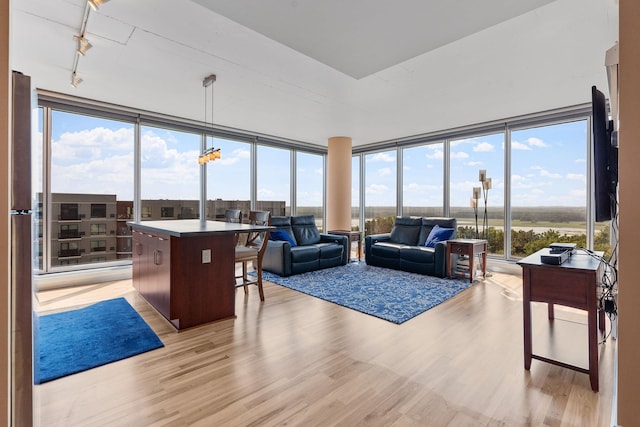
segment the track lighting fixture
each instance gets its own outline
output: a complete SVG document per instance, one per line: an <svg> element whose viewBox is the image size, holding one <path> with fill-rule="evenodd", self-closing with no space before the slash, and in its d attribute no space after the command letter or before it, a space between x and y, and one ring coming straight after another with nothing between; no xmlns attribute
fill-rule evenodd
<svg viewBox="0 0 640 427"><path fill-rule="evenodd" d="M76 51L78 55L84 56L87 51L92 47L92 44L83 36L85 35L77 35L73 37L78 41L78 47Z"/></svg>
<svg viewBox="0 0 640 427"><path fill-rule="evenodd" d="M109 1L110 0L88 0L88 3L94 11L96 11L105 3Z"/></svg>
<svg viewBox="0 0 640 427"><path fill-rule="evenodd" d="M71 86L74 86L72 87L77 88L77 86L83 81L80 77L79 78L75 72L73 72L71 78Z"/></svg>

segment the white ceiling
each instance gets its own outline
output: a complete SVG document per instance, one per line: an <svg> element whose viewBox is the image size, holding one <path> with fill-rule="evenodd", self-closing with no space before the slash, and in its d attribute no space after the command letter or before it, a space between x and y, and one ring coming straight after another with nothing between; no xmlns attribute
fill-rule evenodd
<svg viewBox="0 0 640 427"><path fill-rule="evenodd" d="M404 0L400 3L386 0L294 0L290 1L274 0L249 0L239 1L217 0L193 0L197 3L238 23L354 78L360 79L507 20L549 3L554 0L482 0L431 1L419 0Z"/></svg>
<svg viewBox="0 0 640 427"><path fill-rule="evenodd" d="M84 81L75 89L69 85L76 44L72 36L79 32L85 5L84 0L12 1L11 55L13 68L32 76L35 87L196 120L205 120L203 78L214 72L219 78L215 84L214 117L215 124L322 145L332 136L351 136L355 146L587 102L591 85L605 86L604 52L617 40L617 7L613 0L498 0L472 1L407 0L401 3L382 0L291 0L184 1L166 0L112 0L89 16L86 35L94 47L79 59L78 74Z"/></svg>

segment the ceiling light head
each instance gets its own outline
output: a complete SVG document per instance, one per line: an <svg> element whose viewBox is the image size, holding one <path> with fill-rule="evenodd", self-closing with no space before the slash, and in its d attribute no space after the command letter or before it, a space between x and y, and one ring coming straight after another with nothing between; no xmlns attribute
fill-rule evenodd
<svg viewBox="0 0 640 427"><path fill-rule="evenodd" d="M89 5L90 5L93 10L96 11L105 3L109 1L110 0L87 0Z"/></svg>
<svg viewBox="0 0 640 427"><path fill-rule="evenodd" d="M79 78L75 72L73 72L71 78L71 87L72 85L75 89L83 80L80 77Z"/></svg>
<svg viewBox="0 0 640 427"><path fill-rule="evenodd" d="M78 55L84 56L87 51L92 47L92 44L83 36L74 36L74 37L78 42L78 47L76 51Z"/></svg>

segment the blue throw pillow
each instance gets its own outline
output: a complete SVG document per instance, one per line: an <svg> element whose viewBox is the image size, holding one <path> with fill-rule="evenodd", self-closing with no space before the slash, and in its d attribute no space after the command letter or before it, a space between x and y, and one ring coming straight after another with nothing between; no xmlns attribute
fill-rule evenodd
<svg viewBox="0 0 640 427"><path fill-rule="evenodd" d="M295 247L296 245L295 241L294 241L288 233L283 230L279 229L275 229L277 230L272 230L269 235L269 240L278 241L286 241L290 243L291 247Z"/></svg>
<svg viewBox="0 0 640 427"><path fill-rule="evenodd" d="M431 231L426 241L425 246L431 248L435 247L436 243L442 241L446 241L452 237L455 230L452 228L444 228L440 227L436 224Z"/></svg>

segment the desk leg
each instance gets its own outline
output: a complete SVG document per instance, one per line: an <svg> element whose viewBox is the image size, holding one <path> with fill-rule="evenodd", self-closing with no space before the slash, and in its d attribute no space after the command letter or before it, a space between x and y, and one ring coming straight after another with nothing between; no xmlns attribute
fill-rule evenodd
<svg viewBox="0 0 640 427"><path fill-rule="evenodd" d="M486 274L487 256L487 246L485 245L484 249L481 255L482 261L482 266L483 278L486 278Z"/></svg>
<svg viewBox="0 0 640 427"><path fill-rule="evenodd" d="M471 245L470 249L470 253L468 254L469 258L469 265L470 279L470 283L473 282L474 277L475 273L475 255L473 245Z"/></svg>
<svg viewBox="0 0 640 427"><path fill-rule="evenodd" d="M555 318L554 313L554 304L550 303L548 303L548 318L549 320L553 320Z"/></svg>
<svg viewBox="0 0 640 427"><path fill-rule="evenodd" d="M530 370L532 359L532 339L531 318L530 289L529 272L525 269L523 269L523 324L524 346L524 364L525 370Z"/></svg>
<svg viewBox="0 0 640 427"><path fill-rule="evenodd" d="M448 243L446 246L446 253L445 260L447 265L446 270L447 277L451 278L452 274L452 268L451 251L451 247Z"/></svg>

